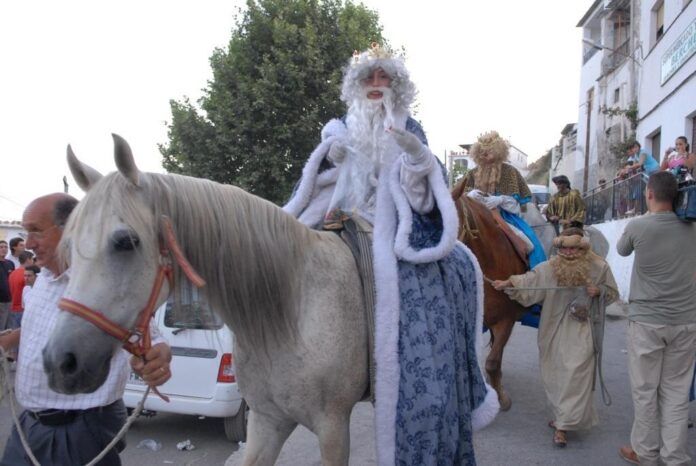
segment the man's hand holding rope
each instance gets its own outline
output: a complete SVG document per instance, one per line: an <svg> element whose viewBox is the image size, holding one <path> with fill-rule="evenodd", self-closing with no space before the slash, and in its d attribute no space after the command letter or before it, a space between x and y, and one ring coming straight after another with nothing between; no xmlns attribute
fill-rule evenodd
<svg viewBox="0 0 696 466"><path fill-rule="evenodd" d="M144 360L139 357L133 356L130 361L131 367L135 373L139 375L148 385L154 387L162 385L171 377L170 364L172 357L171 351L169 347L166 343L157 343L145 354Z"/></svg>

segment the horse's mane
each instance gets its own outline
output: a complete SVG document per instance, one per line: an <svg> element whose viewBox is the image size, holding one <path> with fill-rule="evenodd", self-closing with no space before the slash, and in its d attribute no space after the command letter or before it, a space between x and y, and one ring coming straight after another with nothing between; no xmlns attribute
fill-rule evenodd
<svg viewBox="0 0 696 466"><path fill-rule="evenodd" d="M142 237L160 238L160 217L165 214L171 218L177 238L187 258L207 283L202 291L210 304L234 331L241 344L263 347L270 343L283 344L293 340L297 333L296 316L302 259L311 234L310 230L273 204L236 187L184 176L141 173L138 188L117 171L105 177L91 189L72 214L65 232L67 238L86 216L115 214ZM177 284L186 279L177 267ZM158 244L141 246L159 248Z"/></svg>

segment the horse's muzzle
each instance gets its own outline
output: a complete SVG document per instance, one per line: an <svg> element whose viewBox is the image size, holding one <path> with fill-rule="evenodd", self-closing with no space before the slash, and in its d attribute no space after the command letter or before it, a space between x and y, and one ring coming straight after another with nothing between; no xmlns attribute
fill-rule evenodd
<svg viewBox="0 0 696 466"><path fill-rule="evenodd" d="M47 345L42 352L44 370L47 374L49 387L54 391L65 394L91 393L97 390L105 381L109 373L110 365L110 354L102 356L91 354L81 354L71 351L50 351Z"/></svg>

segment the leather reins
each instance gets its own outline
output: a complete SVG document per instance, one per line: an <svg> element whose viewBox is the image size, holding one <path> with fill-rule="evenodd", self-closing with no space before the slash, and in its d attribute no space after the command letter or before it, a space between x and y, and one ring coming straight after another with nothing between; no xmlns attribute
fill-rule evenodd
<svg viewBox="0 0 696 466"><path fill-rule="evenodd" d="M193 285L199 288L205 285L205 282L193 268L184 255L174 233L171 221L168 217L162 215L162 222L163 242L160 246L159 266L149 298L144 308L140 311L134 327L130 329L125 328L107 317L101 312L71 299L61 298L58 304L59 308L84 319L114 338L123 343L123 348L130 353L145 360L145 356L151 347L151 339L149 324L156 310L157 301L164 283L165 279L169 282L170 293L174 286L174 280L172 262L173 258Z"/></svg>

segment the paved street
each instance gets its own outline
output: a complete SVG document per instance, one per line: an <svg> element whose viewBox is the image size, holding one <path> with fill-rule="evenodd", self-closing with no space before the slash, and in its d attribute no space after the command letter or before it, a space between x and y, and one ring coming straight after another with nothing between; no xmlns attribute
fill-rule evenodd
<svg viewBox="0 0 696 466"><path fill-rule="evenodd" d="M226 441L221 420L209 418L199 419L195 416L185 416L169 414L159 414L151 418L141 418L136 421L127 435L127 448L121 455L124 466L157 466L166 465L185 466L192 465L197 466L222 465L229 456L237 449L237 445ZM0 451L4 450L4 446L11 429L11 419L10 408L5 400L0 407ZM155 452L146 448L135 448L143 439L152 439L161 443L161 449ZM176 447L176 443L189 439L196 449L189 451L179 451Z"/></svg>
<svg viewBox="0 0 696 466"><path fill-rule="evenodd" d="M492 425L478 434L475 438L478 464L486 466L511 465L626 465L617 455L617 448L628 440L632 418L632 409L626 363L625 338L626 319L608 321L605 344L605 376L613 401L611 407L604 407L597 397L601 424L589 433L570 434L568 447L563 450L553 447L551 443L552 432L546 425L549 415L540 382L536 346L536 330L517 326L506 351L503 369L507 388L513 399L512 409L507 413L501 413ZM199 419L195 417L160 414L153 418L139 420L128 435L128 447L122 456L124 465L150 466L167 464L180 465L213 465L220 464L239 465L239 454L235 453L237 447L225 441L221 423L214 419ZM367 466L375 464L372 431L373 410L369 403L361 403L356 407L352 419L351 466ZM298 428L286 444L277 464L283 466L320 465L317 439L304 428ZM9 408L5 402L0 408L0 448L4 447L5 441L10 429ZM162 448L158 453L142 448L135 448L141 440L149 438L162 442ZM189 438L196 447L194 451L184 452L176 450L176 443ZM696 429L690 429L689 440L692 457L696 458ZM696 406L692 406L692 417L696 415Z"/></svg>
<svg viewBox="0 0 696 466"><path fill-rule="evenodd" d="M625 351L625 339L626 319L607 320L604 365L605 380L612 397L612 406L604 407L598 393L596 400L601 424L588 433L570 434L568 447L560 450L552 445L552 431L547 425L549 414L541 384L537 359L536 330L517 325L506 351L503 365L505 385L513 399L512 410L499 415L492 425L476 435L475 440L478 464L485 466L536 465L618 466L627 464L617 456L618 447L628 442L632 420L632 406L627 369L627 355ZM360 403L354 412L351 427L351 466L374 465L374 444L371 435L372 410L370 404ZM306 465L320 465L317 439L305 429L297 429L286 444L277 464L283 466ZM690 429L689 436L692 457L696 459L696 429ZM239 465L239 454L235 454L227 461L228 466ZM691 407L692 417L696 414L696 402Z"/></svg>

